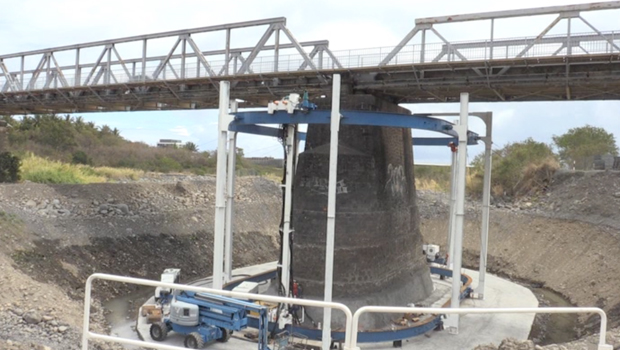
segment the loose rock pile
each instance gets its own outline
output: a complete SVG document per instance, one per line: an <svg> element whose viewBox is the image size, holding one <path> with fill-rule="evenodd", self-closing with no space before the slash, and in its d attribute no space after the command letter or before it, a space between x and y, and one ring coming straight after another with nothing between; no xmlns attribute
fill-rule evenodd
<svg viewBox="0 0 620 350"><path fill-rule="evenodd" d="M36 306L39 301L36 297L29 296L26 288L24 288L24 302L18 302L8 303L0 307L0 349L13 350L81 350L81 329L63 321L61 315L63 307ZM100 326L105 324L105 318L99 304L95 302L91 308L92 313L91 326L94 331L108 333L110 329ZM124 348L119 344L93 344L92 348L100 350L119 350ZM42 306L48 304L41 302Z"/></svg>
<svg viewBox="0 0 620 350"><path fill-rule="evenodd" d="M193 176L179 175L177 176L166 176L137 181L118 184L68 185L56 185L52 187L47 185L31 183L2 187L0 193L0 206L10 207L18 211L36 215L41 218L68 220L76 218L100 217L107 218L116 216L130 218L160 214L166 212L175 212L200 208L213 208L215 200L215 178L211 176ZM273 191L276 185L270 180L258 178L238 178L236 182L235 201L250 203L260 200L255 194L267 188L277 196L277 191Z"/></svg>
<svg viewBox="0 0 620 350"><path fill-rule="evenodd" d="M81 336L81 332L67 324L58 321L53 312L49 310L29 309L28 310L20 308L20 305L12 305L0 308L0 339L9 339L6 344L8 349L20 349L22 345L17 345L21 343L40 344L48 344L46 345L39 345L34 349L79 349Z"/></svg>

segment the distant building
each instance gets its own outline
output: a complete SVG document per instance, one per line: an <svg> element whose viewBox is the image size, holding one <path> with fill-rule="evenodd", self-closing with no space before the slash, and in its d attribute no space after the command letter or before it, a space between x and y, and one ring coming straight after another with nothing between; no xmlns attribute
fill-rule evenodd
<svg viewBox="0 0 620 350"><path fill-rule="evenodd" d="M620 170L620 157L615 157L609 154L605 154L607 155L602 155L594 156L593 168L596 170L607 170L609 169Z"/></svg>
<svg viewBox="0 0 620 350"><path fill-rule="evenodd" d="M166 147L177 148L182 147L183 144L181 140L165 139L160 139L158 143L157 142L157 147L168 148Z"/></svg>

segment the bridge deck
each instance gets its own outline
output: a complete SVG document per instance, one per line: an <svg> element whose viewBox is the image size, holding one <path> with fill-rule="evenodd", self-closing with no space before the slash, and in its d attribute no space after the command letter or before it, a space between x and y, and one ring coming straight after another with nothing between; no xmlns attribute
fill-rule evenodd
<svg viewBox="0 0 620 350"><path fill-rule="evenodd" d="M427 63L415 65L392 65L380 68L370 67L290 72L285 75L280 73L250 74L233 77L199 78L95 86L48 89L23 93L3 93L0 102L0 114L43 113L63 113L105 111L133 111L217 108L218 92L213 83L222 80L230 80L234 82L231 95L246 101L245 106L264 106L268 100L278 99L292 91L308 90L312 96L330 94L330 80L333 73L340 73L346 88L343 94L366 93L384 96L399 103L442 102L457 101L460 92L470 92L470 101L528 101L559 100L593 100L616 99L620 98L620 54L565 57L522 58L493 61L473 61L442 63ZM504 66L511 66L510 70L500 74ZM473 68L477 68L483 74L476 74Z"/></svg>
<svg viewBox="0 0 620 350"><path fill-rule="evenodd" d="M330 51L328 41L298 42L282 17L101 41L19 53L0 55L0 114L199 109L217 107L219 80L231 80L232 96L245 101L245 106L264 105L269 100L278 99L290 92L308 90L313 96L329 94L331 77L335 72L343 75L343 95L361 93L378 95L398 103L443 102L456 100L461 92L469 92L471 101L535 101L616 99L620 97L620 32L600 31L580 14L587 11L619 11L620 0L601 3L418 19L414 27L396 47ZM500 39L492 37L495 19L557 14L557 18L536 37ZM490 20L490 37L466 42L450 42L435 29L442 23ZM230 36L247 27L257 28L258 42L253 47L231 47ZM222 31L227 39L221 47L205 47L201 35ZM549 35L550 30L568 20L568 29L565 34ZM571 21L578 21L590 31L585 33L571 33ZM426 33L440 39L439 43L426 43Z"/></svg>

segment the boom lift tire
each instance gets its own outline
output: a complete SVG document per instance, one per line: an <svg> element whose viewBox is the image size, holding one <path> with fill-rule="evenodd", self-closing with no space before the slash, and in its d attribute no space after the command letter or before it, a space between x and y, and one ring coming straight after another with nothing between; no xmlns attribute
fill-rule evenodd
<svg viewBox="0 0 620 350"><path fill-rule="evenodd" d="M200 349L204 347L204 342L202 337L200 333L196 332L192 332L186 336L184 341L184 345L186 348L195 349Z"/></svg>
<svg viewBox="0 0 620 350"><path fill-rule="evenodd" d="M152 324L149 332L152 339L156 341L162 341L166 339L169 330L167 325L163 322L158 322Z"/></svg>
<svg viewBox="0 0 620 350"><path fill-rule="evenodd" d="M222 333L222 337L216 340L219 342L225 343L226 342L230 339L231 335L232 332L230 330L220 327L220 329Z"/></svg>

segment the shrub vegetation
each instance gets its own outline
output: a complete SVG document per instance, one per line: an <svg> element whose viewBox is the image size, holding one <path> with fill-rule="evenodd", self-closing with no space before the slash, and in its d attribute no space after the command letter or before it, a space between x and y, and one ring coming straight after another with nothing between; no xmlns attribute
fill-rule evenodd
<svg viewBox="0 0 620 350"><path fill-rule="evenodd" d="M0 120L12 125L6 132L6 146L11 153L25 159L22 167L23 179L35 182L60 183L84 183L115 180L120 178L134 177L145 172L186 172L202 175L215 173L216 159L215 152L204 151L200 153L196 144L189 142L184 147L174 148L153 147L141 142L130 142L122 137L119 130L105 125L99 127L92 122L85 122L82 117L77 117L50 115L33 115L19 119L8 116L0 116ZM257 166L244 160L242 150L238 153L237 168L240 175L252 175L281 174L281 170L271 167ZM3 175L8 179L8 171Z"/></svg>

